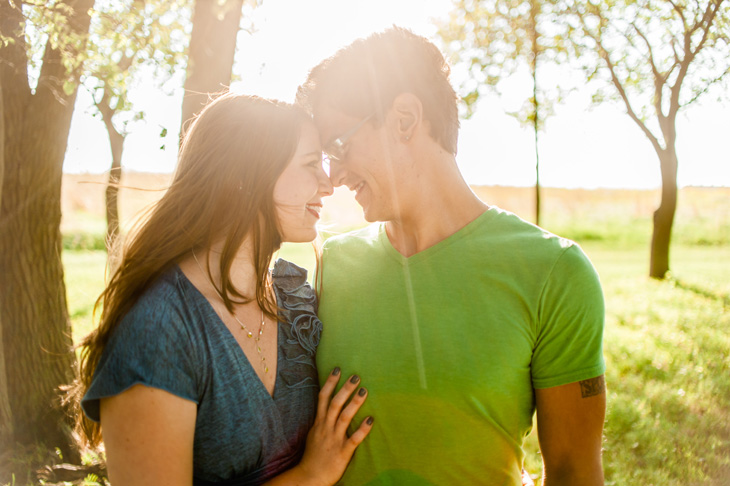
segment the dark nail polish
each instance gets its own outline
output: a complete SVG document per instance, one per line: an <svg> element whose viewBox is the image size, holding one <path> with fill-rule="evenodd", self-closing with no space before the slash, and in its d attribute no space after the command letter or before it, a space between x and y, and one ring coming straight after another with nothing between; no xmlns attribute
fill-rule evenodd
<svg viewBox="0 0 730 486"><path fill-rule="evenodd" d="M366 423L369 425L372 425L374 421L374 418L373 417L369 417L366 419Z"/></svg>
<svg viewBox="0 0 730 486"><path fill-rule="evenodd" d="M358 383L360 379L361 378L357 375L353 375L350 380L351 383L354 384Z"/></svg>
<svg viewBox="0 0 730 486"><path fill-rule="evenodd" d="M366 388L362 387L364 388L360 388L358 392L358 395L362 397L363 395L364 397L367 392Z"/></svg>
<svg viewBox="0 0 730 486"><path fill-rule="evenodd" d="M341 372L340 367L335 367L332 372L333 377L334 376L338 376L340 373Z"/></svg>

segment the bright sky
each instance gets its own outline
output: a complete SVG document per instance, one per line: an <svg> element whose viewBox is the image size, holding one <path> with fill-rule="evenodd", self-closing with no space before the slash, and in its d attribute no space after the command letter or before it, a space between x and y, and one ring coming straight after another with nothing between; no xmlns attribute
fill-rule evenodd
<svg viewBox="0 0 730 486"><path fill-rule="evenodd" d="M238 41L238 53L234 73L242 79L230 87L236 91L292 101L297 87L305 78L310 68L350 41L394 24L406 27L421 35L432 37L436 30L430 19L447 17L451 0L268 0L253 12L254 34L241 32ZM579 91L570 96L548 121L544 131L540 133L541 183L546 186L571 187L655 188L660 186L659 162L649 141L618 105L589 109L589 94ZM504 95L486 97L471 120L462 121L457 161L470 184L530 186L535 182L534 135L504 112L517 110L531 90L530 78L518 77L509 82ZM679 185L730 185L730 105L719 105L713 96L709 96L678 116ZM169 172L174 169L181 108L181 88L168 96L142 83L132 99L146 111L146 123L139 123L132 127L126 142L123 163L126 169L154 172ZM107 135L101 120L90 115L90 97L80 89L64 166L66 172L104 172L112 165ZM169 129L165 140L159 137L162 127Z"/></svg>

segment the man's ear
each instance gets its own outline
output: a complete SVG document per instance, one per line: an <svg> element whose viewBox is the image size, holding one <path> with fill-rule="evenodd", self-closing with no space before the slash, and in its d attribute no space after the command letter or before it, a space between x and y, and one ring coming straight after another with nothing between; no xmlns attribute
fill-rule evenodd
<svg viewBox="0 0 730 486"><path fill-rule="evenodd" d="M415 132L423 125L423 107L421 101L416 95L406 92L398 95L393 102L393 111L395 115L395 128L398 138L402 141L408 141L413 137Z"/></svg>

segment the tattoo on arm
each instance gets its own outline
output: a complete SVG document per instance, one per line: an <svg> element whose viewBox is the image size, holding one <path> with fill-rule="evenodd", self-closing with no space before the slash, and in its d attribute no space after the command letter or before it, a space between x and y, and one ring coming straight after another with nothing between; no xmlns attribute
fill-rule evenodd
<svg viewBox="0 0 730 486"><path fill-rule="evenodd" d="M605 380L603 374L602 376L578 382L580 385L582 398L586 398L594 396L599 395L605 391Z"/></svg>

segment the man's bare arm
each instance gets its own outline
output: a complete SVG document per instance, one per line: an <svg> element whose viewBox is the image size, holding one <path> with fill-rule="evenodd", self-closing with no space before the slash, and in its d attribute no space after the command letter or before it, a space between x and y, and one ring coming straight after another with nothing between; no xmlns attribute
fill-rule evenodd
<svg viewBox="0 0 730 486"><path fill-rule="evenodd" d="M604 485L601 457L601 445L606 403L605 379L603 375L593 378L557 387L535 390L537 411L537 425L539 441L544 465L544 479L543 486L567 486L571 485L600 486Z"/></svg>

